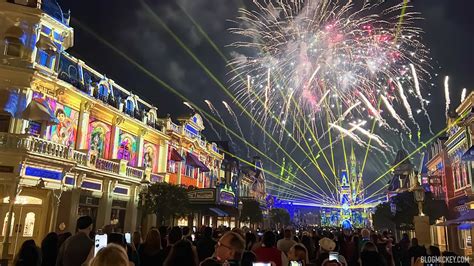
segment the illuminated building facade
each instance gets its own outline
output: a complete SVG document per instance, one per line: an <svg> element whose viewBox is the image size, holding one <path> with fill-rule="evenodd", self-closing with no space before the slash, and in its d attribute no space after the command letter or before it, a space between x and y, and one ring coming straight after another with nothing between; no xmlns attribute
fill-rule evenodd
<svg viewBox="0 0 474 266"><path fill-rule="evenodd" d="M74 30L69 25L69 18L53 0L34 1L0 0L0 218L2 225L1 235L6 236L10 254L16 253L25 239L34 239L38 244L49 231L62 232L66 231L75 232L76 218L81 215L90 215L95 221L96 229L112 223L116 231L135 231L137 227L137 210L141 187L148 182L165 182L202 188L213 187L214 182L221 173L221 162L223 158L215 145L204 140L200 134L204 127L199 114L178 120L177 125L168 118L159 120L156 107L140 98L78 59L65 52L74 42Z"/></svg>
<svg viewBox="0 0 474 266"><path fill-rule="evenodd" d="M321 208L320 213L321 226L335 226L333 225L360 227L366 227L371 225L370 216L371 208L364 203L365 195L361 170L354 152L353 148L351 148L351 152L349 166L349 171L345 170L341 170L338 185L337 197L340 205L339 208Z"/></svg>

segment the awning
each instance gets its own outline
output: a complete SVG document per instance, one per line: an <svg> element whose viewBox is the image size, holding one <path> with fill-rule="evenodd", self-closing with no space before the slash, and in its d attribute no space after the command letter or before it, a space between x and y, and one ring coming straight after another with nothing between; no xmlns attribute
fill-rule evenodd
<svg viewBox="0 0 474 266"><path fill-rule="evenodd" d="M174 149L171 150L170 160L177 162L183 161L185 159Z"/></svg>
<svg viewBox="0 0 474 266"><path fill-rule="evenodd" d="M26 108L21 114L19 118L31 121L38 121L45 122L49 125L55 125L59 123L59 121L50 107L46 100L42 98L33 98L32 100Z"/></svg>
<svg viewBox="0 0 474 266"><path fill-rule="evenodd" d="M186 158L186 164L200 169L202 173L203 172L208 172L211 170L194 155L190 153L187 153Z"/></svg>
<svg viewBox="0 0 474 266"><path fill-rule="evenodd" d="M215 213L218 217L225 217L230 216L227 213L218 208L210 208L208 209Z"/></svg>
<svg viewBox="0 0 474 266"><path fill-rule="evenodd" d="M474 146L472 146L462 155L461 159L464 161L474 161Z"/></svg>
<svg viewBox="0 0 474 266"><path fill-rule="evenodd" d="M459 223L470 222L474 222L474 210L473 210L470 209L465 212L459 217L456 219L454 220Z"/></svg>

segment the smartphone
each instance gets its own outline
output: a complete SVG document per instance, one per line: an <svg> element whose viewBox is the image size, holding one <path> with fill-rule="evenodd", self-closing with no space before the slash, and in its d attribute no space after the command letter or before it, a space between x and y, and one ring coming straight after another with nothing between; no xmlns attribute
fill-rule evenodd
<svg viewBox="0 0 474 266"><path fill-rule="evenodd" d="M289 264L289 266L302 266L303 265L301 261L290 261Z"/></svg>
<svg viewBox="0 0 474 266"><path fill-rule="evenodd" d="M126 233L125 234L125 239L127 244L131 244L131 234L132 233L128 232Z"/></svg>
<svg viewBox="0 0 474 266"><path fill-rule="evenodd" d="M329 261L333 261L334 260L339 262L338 255L339 255L338 252L330 252L329 255Z"/></svg>
<svg viewBox="0 0 474 266"><path fill-rule="evenodd" d="M195 234L197 230L196 227L197 226L192 226L194 227L192 229Z"/></svg>
<svg viewBox="0 0 474 266"><path fill-rule="evenodd" d="M193 234L195 233L191 234L191 238L194 243L195 239L195 234Z"/></svg>
<svg viewBox="0 0 474 266"><path fill-rule="evenodd" d="M265 234L261 232L258 232L257 235L261 237L262 236Z"/></svg>
<svg viewBox="0 0 474 266"><path fill-rule="evenodd" d="M97 234L95 237L94 255L95 256L97 255L98 251L107 246L107 234Z"/></svg>
<svg viewBox="0 0 474 266"><path fill-rule="evenodd" d="M258 262L254 262L253 261L252 266L271 266L271 263Z"/></svg>

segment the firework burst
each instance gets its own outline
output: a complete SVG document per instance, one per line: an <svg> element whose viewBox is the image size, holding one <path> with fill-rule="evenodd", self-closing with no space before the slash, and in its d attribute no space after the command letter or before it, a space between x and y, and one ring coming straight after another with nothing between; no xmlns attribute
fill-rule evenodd
<svg viewBox="0 0 474 266"><path fill-rule="evenodd" d="M420 38L421 29L413 25L419 14L407 11L400 15L403 3L381 11L381 6L367 3L359 5L349 1L313 0L278 0L274 1L254 1L256 9L241 9L236 23L240 26L230 30L242 38L232 45L241 53L230 63L233 70L231 83L237 94L237 99L255 114L256 120L274 132L300 140L312 134L313 139L322 140L330 131L348 136L360 145L369 145L348 128L354 127L354 120L372 118L385 130L399 135L403 132L411 137L414 130L420 138L420 128L413 115L408 98L418 99L422 110L426 114L421 83L429 76L428 52ZM356 132L367 137L381 148L394 151L380 136L360 127ZM403 107L416 129L411 129L396 110ZM404 92L404 88L410 91L408 97Z"/></svg>

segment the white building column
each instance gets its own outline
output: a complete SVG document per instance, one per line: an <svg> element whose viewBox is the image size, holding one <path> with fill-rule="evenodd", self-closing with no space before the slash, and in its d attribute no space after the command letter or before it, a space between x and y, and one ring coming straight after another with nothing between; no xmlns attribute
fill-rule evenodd
<svg viewBox="0 0 474 266"><path fill-rule="evenodd" d="M76 149L79 150L83 150L88 148L87 138L89 126L90 116L90 111L93 107L93 103L92 103L88 101L85 101L81 103L81 104L79 116L79 120L77 134L76 145Z"/></svg>
<svg viewBox="0 0 474 266"><path fill-rule="evenodd" d="M132 232L132 233L138 229L137 226L137 220L139 196L139 187L135 185L131 185L130 188L130 197L127 206L125 219L124 230L126 232Z"/></svg>
<svg viewBox="0 0 474 266"><path fill-rule="evenodd" d="M125 120L122 116L118 116L114 118L113 123L111 130L111 135L110 140L113 142L110 145L109 150L110 148L109 154L111 159L117 159L118 147L119 149L118 145L120 130L119 125L123 123Z"/></svg>
<svg viewBox="0 0 474 266"><path fill-rule="evenodd" d="M106 225L110 224L111 210L112 210L113 190L116 183L116 181L108 180L109 179L104 179L103 184L103 193L101 198L99 201L99 205L96 224L96 228L99 229Z"/></svg>
<svg viewBox="0 0 474 266"><path fill-rule="evenodd" d="M144 142L144 138L148 131L144 128L143 128L139 130L138 135L137 141L138 147L137 151L138 155L137 163L137 167L141 167L143 163Z"/></svg>

